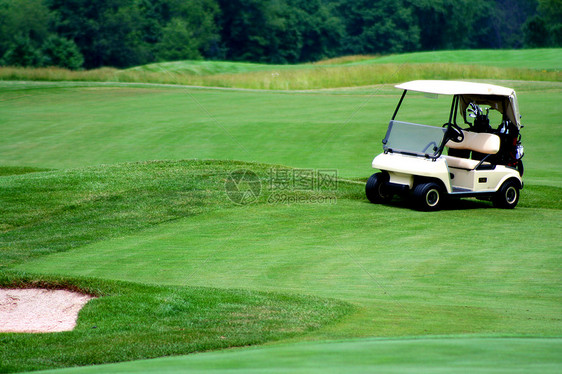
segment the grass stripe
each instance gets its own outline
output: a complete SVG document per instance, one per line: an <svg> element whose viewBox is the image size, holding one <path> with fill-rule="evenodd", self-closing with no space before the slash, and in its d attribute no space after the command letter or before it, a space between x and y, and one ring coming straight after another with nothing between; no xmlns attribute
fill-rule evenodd
<svg viewBox="0 0 562 374"><path fill-rule="evenodd" d="M327 373L357 372L368 373L558 373L561 368L562 339L526 338L498 338L462 337L460 338L437 338L385 340L373 339L297 344L207 353L185 357L169 358L105 366L62 370L56 373L157 373L208 373L212 374L229 373Z"/></svg>

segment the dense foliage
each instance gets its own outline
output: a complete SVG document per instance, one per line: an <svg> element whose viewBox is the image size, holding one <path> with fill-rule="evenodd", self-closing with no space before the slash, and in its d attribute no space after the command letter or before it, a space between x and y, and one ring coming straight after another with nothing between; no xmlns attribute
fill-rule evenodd
<svg viewBox="0 0 562 374"><path fill-rule="evenodd" d="M254 0L67 0L0 0L0 63L4 65L25 66L59 66L74 69L105 66L126 67L158 61L190 59L222 59L274 63L291 63L311 61L348 54L375 54L444 49L545 47L562 45L562 0Z"/></svg>

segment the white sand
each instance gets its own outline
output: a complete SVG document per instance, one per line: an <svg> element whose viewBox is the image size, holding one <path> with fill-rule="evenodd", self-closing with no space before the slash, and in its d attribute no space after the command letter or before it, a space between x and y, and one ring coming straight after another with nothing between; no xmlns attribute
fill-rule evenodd
<svg viewBox="0 0 562 374"><path fill-rule="evenodd" d="M29 289L0 289L0 332L16 332L37 333L69 331L75 327L79 311L92 297L84 294L63 290Z"/></svg>

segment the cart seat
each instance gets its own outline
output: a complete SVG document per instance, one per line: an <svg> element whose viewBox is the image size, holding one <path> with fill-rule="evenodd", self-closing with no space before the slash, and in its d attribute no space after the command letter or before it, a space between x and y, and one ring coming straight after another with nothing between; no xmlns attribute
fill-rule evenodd
<svg viewBox="0 0 562 374"><path fill-rule="evenodd" d="M464 138L462 142L454 142L450 140L445 145L450 148L461 150L473 151L484 154L496 154L500 148L500 139L498 135L487 133L477 133L463 130ZM481 168L488 168L492 167L492 164L488 162L482 162L480 160L476 160L453 156L443 156L446 160L449 167L471 170L475 169L481 162Z"/></svg>
<svg viewBox="0 0 562 374"><path fill-rule="evenodd" d="M464 169L468 170L472 170L476 168L481 161L477 160L444 155L443 156L446 160L449 167ZM492 166L492 164L488 162L483 162L481 166L485 168L488 168Z"/></svg>
<svg viewBox="0 0 562 374"><path fill-rule="evenodd" d="M500 147L500 139L498 135L487 133L477 133L463 130L464 138L462 142L457 143L450 140L445 145L450 148L464 150L470 150L486 154L495 154L499 151Z"/></svg>

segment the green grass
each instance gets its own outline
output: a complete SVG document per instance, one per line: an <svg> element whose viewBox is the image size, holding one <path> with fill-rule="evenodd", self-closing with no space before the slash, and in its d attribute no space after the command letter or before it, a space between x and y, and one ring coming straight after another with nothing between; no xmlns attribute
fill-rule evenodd
<svg viewBox="0 0 562 374"><path fill-rule="evenodd" d="M559 373L559 358L562 348L561 339L527 338L482 338L478 337L464 338L449 337L445 338L413 339L368 339L285 345L281 346L207 353L175 358L167 358L105 366L101 368L104 373L144 373L148 372L169 373L266 373L335 373L350 372L373 373L510 373ZM58 371L55 373L100 373L100 368L92 367L81 368Z"/></svg>
<svg viewBox="0 0 562 374"><path fill-rule="evenodd" d="M121 70L106 68L88 71L72 71L56 68L31 69L6 67L0 69L0 80L73 81L87 81L156 83L269 90L304 90L364 86L420 79L502 79L536 81L561 81L560 62L562 58L562 49L537 49L533 50L490 50L425 52L369 58L365 56L351 56L319 62L314 64L278 65L215 61L181 61L158 63Z"/></svg>
<svg viewBox="0 0 562 374"><path fill-rule="evenodd" d="M74 331L48 334L22 334L8 333L0 334L0 372L13 372L98 364L182 354L239 346L253 345L294 336L319 327L341 317L350 311L350 306L334 300L254 292L243 290L223 290L214 288L180 287L160 287L129 283L78 278L41 277L10 273L0 273L0 287L43 287L79 290L96 296L81 311L78 323Z"/></svg>
<svg viewBox="0 0 562 374"><path fill-rule="evenodd" d="M182 162L151 162L102 166L89 168L28 174L21 176L0 176L0 215L2 219L0 226L0 268L50 253L67 250L116 236L122 236L166 222L203 213L209 211L231 208L237 205L230 200L225 191L225 183L231 171L250 168L261 178L262 192L256 204L266 202L273 191L268 188L268 177L273 166L219 161L186 161ZM340 182L340 189L327 194L341 197L352 193L349 186ZM307 197L315 192L304 191L300 193L296 192L289 195Z"/></svg>
<svg viewBox="0 0 562 374"><path fill-rule="evenodd" d="M502 50L462 50L440 51L408 53L395 55L382 56L378 58L355 62L355 64L385 63L447 63L469 65L476 65L517 68L522 68L551 71L560 71L562 67L562 49L558 48L551 49Z"/></svg>
<svg viewBox="0 0 562 374"><path fill-rule="evenodd" d="M0 334L0 362L16 370L172 355L217 348L282 340L263 348L247 348L106 366L72 369L78 371L142 371L341 372L345 371L432 372L560 372L562 324L560 291L562 192L560 102L562 90L560 82L490 81L517 89L523 119L526 174L520 204L514 211L494 209L489 202L466 200L450 204L444 211L429 214L411 210L408 201L396 200L387 207L368 204L361 183L340 180L337 190L288 191L290 199L303 198L303 203L274 203L268 198L282 191L266 189L256 203L240 207L227 199L223 183L232 169L249 168L268 186L271 165L338 171L338 176L363 181L372 173L370 161L381 149L380 142L400 93L390 85L294 93L199 89L138 84L0 82L0 115L3 133L0 141L0 255L2 280L17 278L27 284L42 279L96 289L105 296L86 306L76 331L57 334ZM426 121L447 121L421 99L414 99L407 113ZM178 325L194 325L211 334L192 345L176 336ZM261 308L265 301L280 313L272 329ZM214 307L183 314L183 304L191 299ZM118 322L114 330L109 319L94 330L90 325L97 316L110 314ZM233 329L227 344L220 338L221 320ZM241 321L233 306L258 317ZM213 316L201 326L201 313ZM293 308L299 308L297 321L291 319ZM363 61L339 61L351 65ZM235 299L240 302L212 302Z"/></svg>
<svg viewBox="0 0 562 374"><path fill-rule="evenodd" d="M248 73L252 72L269 71L291 69L295 69L304 65L276 65L242 62L218 61L208 61L187 60L183 61L174 61L144 65L127 69L130 71L160 73L175 73L191 75L204 75L227 74Z"/></svg>
<svg viewBox="0 0 562 374"><path fill-rule="evenodd" d="M94 82L149 83L211 87L269 90L302 90L325 89L360 86L366 86L418 79L501 79L533 81L562 81L562 74L558 71L545 71L533 69L439 63L406 63L402 64L363 64L335 66L323 65L275 67L250 69L250 72L237 72L205 75L186 73L189 69L178 68L177 72L167 71L163 65L160 72L153 72L156 68L145 70L125 70L105 69L89 71L73 71L57 68L22 68L0 67L0 80L9 81L71 81ZM215 70L220 70L224 66L220 65Z"/></svg>
<svg viewBox="0 0 562 374"><path fill-rule="evenodd" d="M64 275L78 275L157 284L211 286L287 292L337 298L359 306L360 311L339 324L317 333L318 337L331 339L361 336L394 336L475 333L495 333L557 335L562 333L562 322L556 316L560 310L559 275L561 245L556 240L562 227L560 205L548 210L549 198L559 196L562 189L552 189L541 206L510 211L494 209L488 204L469 201L453 204L451 209L432 215L412 211L399 204L395 207L374 207L366 202L341 199L335 204L255 205L231 211L218 211L163 225L127 237L96 243L65 253L56 254L19 265L16 269L30 272Z"/></svg>
<svg viewBox="0 0 562 374"><path fill-rule="evenodd" d="M340 176L348 178L364 178L371 174L371 160L381 149L381 141L401 92L388 85L363 90L346 90L292 94L187 89L183 88L112 86L89 84L85 87L54 83L0 84L0 117L4 119L3 135L0 139L0 164L7 166L27 166L58 169L144 160L187 159L225 159L288 165L301 168L337 169ZM562 181L562 169L558 166L562 155L562 126L559 119L562 114L558 103L562 98L562 83L499 82L517 88L524 128L522 133L525 150L526 183L557 185ZM440 112L428 112L426 100L413 101L408 113L415 115L423 114L430 125L446 123L450 98L439 98L444 110Z"/></svg>
<svg viewBox="0 0 562 374"><path fill-rule="evenodd" d="M551 49L496 50L463 50L420 52L381 56L350 56L322 61L311 64L283 65L273 65L252 63L217 61L196 61L190 60L148 64L128 69L132 71L155 72L166 72L199 75L231 74L267 71L315 69L320 66L327 67L335 67L359 65L384 64L395 64L440 63L466 65L477 65L559 71L562 67L562 48L553 48Z"/></svg>
<svg viewBox="0 0 562 374"><path fill-rule="evenodd" d="M49 169L38 168L30 167L12 167L0 166L0 176L14 175L18 175L37 172L48 171Z"/></svg>
<svg viewBox="0 0 562 374"><path fill-rule="evenodd" d="M10 334L4 339L6 370L34 369L138 359L249 344L237 338L220 345L209 344L206 335L191 345L177 343L186 340L170 332L201 318L197 314L175 315L164 327L142 322L134 329L127 329L142 316L160 320L161 309L174 308L175 304L210 294L207 288L188 290L187 286L218 288L216 298L223 298L224 289L242 289L248 292L272 292L270 298L284 299L276 292L311 296L320 303L328 296L355 306L355 312L336 324L330 323L350 309L341 304L325 316L324 322L297 331L308 332L306 339L340 339L357 337L462 334L508 334L516 336L560 336L562 325L556 316L560 310L559 286L560 245L556 243L560 230L561 188L527 186L531 200L523 200L516 211L494 210L489 203L467 201L451 203L448 210L431 215L409 210L406 201L397 200L390 206L375 207L362 199L362 185L339 182L335 203L277 204L266 201L273 191L266 190L260 201L248 206L235 206L224 195L224 176L229 169L250 168L268 182L268 165L221 162L184 161L128 164L0 177L2 216L14 226L2 233L3 262L11 258L21 264L9 268L27 274L28 281L44 277L93 293L112 296L111 292L103 290L103 284L112 285L112 291L149 283L175 295L170 302L153 289L131 292L156 297L152 307L122 314L115 329L115 310L136 310L135 300L103 305L88 314L98 322L104 314L111 331L92 329L88 318L79 320L88 327L63 335ZM254 343L290 337L295 334L277 334L275 328L244 326L264 339ZM234 292L245 308L252 308L252 298ZM105 354L105 343L119 339L109 355ZM305 315L319 314L320 304L313 304ZM515 228L526 227L517 233L517 240L506 240ZM475 240L472 233L482 225L486 228ZM204 327L216 339L217 333L207 323ZM225 313L222 301L214 315ZM33 247L43 248L43 253L29 253ZM117 280L133 282L127 285L111 283ZM220 317L220 325L229 323L227 318ZM256 311L258 325L265 322ZM13 275L8 274L8 283L14 285ZM154 335L144 330L148 327L155 329ZM75 338L85 346L73 344Z"/></svg>

